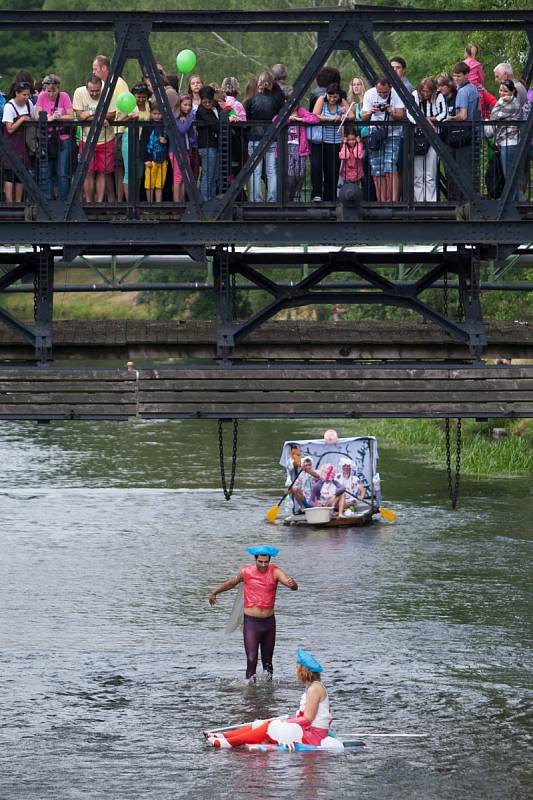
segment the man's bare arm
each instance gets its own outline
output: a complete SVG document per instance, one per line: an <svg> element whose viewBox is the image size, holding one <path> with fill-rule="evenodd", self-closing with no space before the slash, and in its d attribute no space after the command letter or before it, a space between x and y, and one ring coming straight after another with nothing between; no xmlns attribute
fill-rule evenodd
<svg viewBox="0 0 533 800"><path fill-rule="evenodd" d="M288 576L278 567L275 571L274 576L277 580L279 582L288 588L294 591L298 590L298 585L294 578L290 576Z"/></svg>
<svg viewBox="0 0 533 800"><path fill-rule="evenodd" d="M243 580L242 570L239 570L237 574L231 578L217 586L210 594L208 599L211 606L214 606L216 603L216 596L235 587L239 583Z"/></svg>

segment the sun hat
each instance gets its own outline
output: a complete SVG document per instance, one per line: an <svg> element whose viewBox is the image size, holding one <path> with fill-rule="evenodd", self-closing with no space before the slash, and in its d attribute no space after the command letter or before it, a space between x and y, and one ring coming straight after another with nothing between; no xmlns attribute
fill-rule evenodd
<svg viewBox="0 0 533 800"><path fill-rule="evenodd" d="M297 663L310 670L311 672L322 673L323 669L320 663L307 651L303 648L299 647L297 651L297 658L296 656Z"/></svg>
<svg viewBox="0 0 533 800"><path fill-rule="evenodd" d="M277 548L269 545L261 545L257 546L254 546L247 548L247 552L254 556L261 556L259 555L274 557L278 555L279 551Z"/></svg>

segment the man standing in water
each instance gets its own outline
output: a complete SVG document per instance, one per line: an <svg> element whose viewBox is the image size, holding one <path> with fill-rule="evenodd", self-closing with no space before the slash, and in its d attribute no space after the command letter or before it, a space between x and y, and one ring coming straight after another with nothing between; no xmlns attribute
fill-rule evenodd
<svg viewBox="0 0 533 800"><path fill-rule="evenodd" d="M268 545L247 548L248 552L255 557L255 564L247 564L240 569L235 576L216 587L209 596L209 604L215 606L217 595L233 588L243 581L244 618L243 627L244 646L247 660L246 679L252 684L256 682L256 672L259 648L261 648L261 660L268 679L272 680L273 670L272 660L275 643L276 623L274 611L277 586L279 582L295 592L299 588L294 578L287 576L278 566L271 562L271 557L277 557L279 549Z"/></svg>

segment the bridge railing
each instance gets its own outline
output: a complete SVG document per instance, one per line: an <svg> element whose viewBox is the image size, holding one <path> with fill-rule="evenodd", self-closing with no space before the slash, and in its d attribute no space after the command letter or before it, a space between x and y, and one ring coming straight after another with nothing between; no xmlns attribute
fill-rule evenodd
<svg viewBox="0 0 533 800"><path fill-rule="evenodd" d="M296 119L277 131L275 139L243 185L233 205L235 216L258 213L273 218L281 214L323 209L324 218L335 215L335 206L346 199L346 189L353 189L350 202L361 207L361 216L383 206L419 213L455 217L456 207L468 200L453 174L444 165L425 132L410 122L353 122L307 125ZM146 149L154 123L135 120L104 126L79 197L80 204L135 218L173 214L179 218L187 196L164 124L156 131L161 133L159 153ZM512 168L525 120L444 122L435 128L441 144L448 148L466 184L486 199L498 199L502 193L505 175ZM17 142L4 130L3 143L17 153L24 168L50 202L67 200L74 171L85 145L89 122L63 122L57 125L41 120L24 123L25 136ZM199 122L183 138L203 202L213 201L231 186L273 122L234 122L223 112L208 147L204 147L206 130ZM25 175L17 171L5 151L0 160L0 220L24 215L24 206L31 203ZM523 204L533 203L530 145L517 169L511 200ZM32 128L36 136L27 135Z"/></svg>

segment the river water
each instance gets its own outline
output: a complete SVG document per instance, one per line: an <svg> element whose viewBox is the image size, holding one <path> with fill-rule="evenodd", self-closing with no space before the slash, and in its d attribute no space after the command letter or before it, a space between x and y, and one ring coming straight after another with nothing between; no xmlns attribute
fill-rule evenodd
<svg viewBox="0 0 533 800"><path fill-rule="evenodd" d="M445 499L445 472L410 461L408 455L382 449L380 463L384 504L398 513L397 525L377 524L360 532L300 531L267 525L263 515L279 496L284 477L277 463L283 439L321 435L323 422L241 422L236 494L228 504L220 492L216 423L182 421L153 423L3 423L0 430L2 464L0 560L0 798L120 800L183 798L385 798L524 799L533 797L533 603L532 599L533 507L531 479L463 481L460 511L452 513ZM294 677L294 652L299 643L310 649L324 666L338 733L399 732L427 734L427 738L368 738L368 749L340 754L252 754L208 749L200 730L295 710L301 694ZM280 546L279 565L300 582L300 592L278 591L278 630L274 683L245 687L242 643L239 634L224 635L223 627L232 605L231 592L221 596L215 610L207 606L208 591L248 560L244 548L260 541ZM372 432L368 429L338 429L343 435Z"/></svg>

